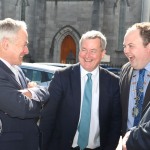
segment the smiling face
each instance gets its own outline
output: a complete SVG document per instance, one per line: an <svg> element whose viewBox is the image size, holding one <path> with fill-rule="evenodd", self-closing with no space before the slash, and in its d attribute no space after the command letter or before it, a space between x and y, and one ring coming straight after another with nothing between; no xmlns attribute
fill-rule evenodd
<svg viewBox="0 0 150 150"><path fill-rule="evenodd" d="M124 43L123 41L124 48L124 52L126 56L131 64L131 66L135 69L141 69L145 67L150 61L150 43L146 46L143 45L143 40L140 35L140 33L138 29L134 29L134 30L127 32L124 38Z"/></svg>
<svg viewBox="0 0 150 150"><path fill-rule="evenodd" d="M82 67L86 70L90 72L94 70L100 63L101 60L105 54L105 50L102 51L100 39L98 38L94 38L96 39L84 39L81 44L81 47L79 53L79 61Z"/></svg>
<svg viewBox="0 0 150 150"><path fill-rule="evenodd" d="M13 39L4 38L2 42L3 48L3 56L2 58L9 62L12 65L20 65L22 63L23 59L24 56L29 53L27 45L28 43L28 35L26 30L22 29L18 31L16 35Z"/></svg>

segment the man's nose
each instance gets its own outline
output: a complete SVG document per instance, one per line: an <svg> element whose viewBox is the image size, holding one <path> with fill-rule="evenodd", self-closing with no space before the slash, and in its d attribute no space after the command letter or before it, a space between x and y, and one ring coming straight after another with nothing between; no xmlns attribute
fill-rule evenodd
<svg viewBox="0 0 150 150"><path fill-rule="evenodd" d="M29 52L29 50L27 46L26 46L23 51L24 54L28 54Z"/></svg>
<svg viewBox="0 0 150 150"><path fill-rule="evenodd" d="M129 48L128 47L124 47L124 52L125 54L129 53Z"/></svg>
<svg viewBox="0 0 150 150"><path fill-rule="evenodd" d="M91 55L91 52L89 51L87 51L85 55L87 58Z"/></svg>

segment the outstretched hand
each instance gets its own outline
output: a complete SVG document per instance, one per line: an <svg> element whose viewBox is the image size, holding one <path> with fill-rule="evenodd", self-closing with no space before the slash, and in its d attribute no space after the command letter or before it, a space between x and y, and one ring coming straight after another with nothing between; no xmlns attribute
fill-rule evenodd
<svg viewBox="0 0 150 150"><path fill-rule="evenodd" d="M129 137L131 131L128 131L125 135L122 141L122 150L127 150L126 143Z"/></svg>

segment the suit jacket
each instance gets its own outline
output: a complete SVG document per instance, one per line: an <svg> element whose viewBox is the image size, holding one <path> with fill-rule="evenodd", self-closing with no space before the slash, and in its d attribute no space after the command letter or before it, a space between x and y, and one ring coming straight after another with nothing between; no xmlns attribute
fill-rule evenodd
<svg viewBox="0 0 150 150"><path fill-rule="evenodd" d="M149 150L150 148L150 101L146 107L145 106L144 113L145 113L139 124L139 126L133 129L130 134L129 138L126 144L127 144L127 150Z"/></svg>
<svg viewBox="0 0 150 150"><path fill-rule="evenodd" d="M27 81L23 73L19 69L21 80L21 85L16 81L15 76L9 68L1 61L0 62L0 149L3 150L38 150L39 142L39 130L36 121L40 113L41 107L47 100L49 95L49 93L46 89L38 87L33 88L33 90L37 96L37 100L30 99L25 96L21 93L22 92L17 91L22 89L27 88Z"/></svg>
<svg viewBox="0 0 150 150"><path fill-rule="evenodd" d="M128 112L128 107L129 103L128 105L129 99L130 85L133 72L133 68L131 67L130 63L125 64L122 68L122 70L120 76L120 83L121 97L122 113L122 135L124 136L127 130L127 126ZM150 84L149 84L146 91L144 101L142 108L143 111L150 100L149 98L150 96L150 91L149 93L150 88ZM142 117L144 113L142 111Z"/></svg>
<svg viewBox="0 0 150 150"><path fill-rule="evenodd" d="M64 70L57 71L54 76L51 82L49 87L50 97L48 102L43 109L41 118L40 127L42 134L42 141L41 139L42 150L70 150L72 146L73 141L77 128L80 114L81 92L80 69L80 65L76 64ZM111 73L104 69L100 68L100 79L99 83L100 87L99 108L100 135L100 144L101 150L114 150L118 143L121 127L121 107L120 103L119 82L119 77Z"/></svg>

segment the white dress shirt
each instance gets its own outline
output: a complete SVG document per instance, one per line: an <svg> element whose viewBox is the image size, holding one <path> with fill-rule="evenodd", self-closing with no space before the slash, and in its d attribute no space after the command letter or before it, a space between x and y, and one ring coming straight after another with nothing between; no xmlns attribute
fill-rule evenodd
<svg viewBox="0 0 150 150"><path fill-rule="evenodd" d="M87 148L89 148L93 149L100 146L100 136L99 119L99 67L98 67L93 71L89 73L92 73L92 98L91 115L91 121L90 126L89 139ZM81 76L81 103L80 112L80 116L81 118L81 114L82 104L83 100L84 88L87 78L87 74L88 72L80 66ZM72 147L77 147L77 145L78 137L79 133L77 129L73 142ZM80 118L78 123L79 125L80 120Z"/></svg>

